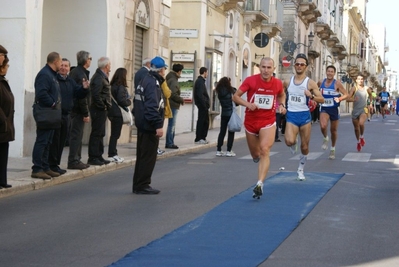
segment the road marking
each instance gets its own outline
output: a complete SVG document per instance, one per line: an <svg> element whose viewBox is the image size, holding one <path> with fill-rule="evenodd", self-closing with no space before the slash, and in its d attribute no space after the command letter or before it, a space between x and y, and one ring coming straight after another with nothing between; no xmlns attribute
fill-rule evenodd
<svg viewBox="0 0 399 267"><path fill-rule="evenodd" d="M372 153L347 153L343 159L341 160L344 161L362 162L368 162L370 160L371 154Z"/></svg>
<svg viewBox="0 0 399 267"><path fill-rule="evenodd" d="M393 163L399 165L399 155L396 155L396 156Z"/></svg>
<svg viewBox="0 0 399 267"><path fill-rule="evenodd" d="M307 160L314 160L319 158L324 152L310 152L307 156ZM295 156L291 158L289 159L291 160L299 160L300 154L299 154Z"/></svg>
<svg viewBox="0 0 399 267"><path fill-rule="evenodd" d="M240 159L248 160L248 159L252 160L252 156L250 154L239 158ZM280 152L270 152L270 154L269 152L270 156L272 156Z"/></svg>
<svg viewBox="0 0 399 267"><path fill-rule="evenodd" d="M216 157L216 151L215 152L211 152L200 154L189 158L192 159L212 159Z"/></svg>

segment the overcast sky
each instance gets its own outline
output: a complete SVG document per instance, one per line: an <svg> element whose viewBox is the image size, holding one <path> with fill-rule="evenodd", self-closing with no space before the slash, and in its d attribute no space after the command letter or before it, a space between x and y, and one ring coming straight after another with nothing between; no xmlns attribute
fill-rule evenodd
<svg viewBox="0 0 399 267"><path fill-rule="evenodd" d="M389 51L386 55L386 59L388 59L390 65L386 67L398 71L399 71L399 33L397 29L399 21L399 0L369 0L367 6L366 17L368 24L374 24L381 23L385 25L386 29L386 39L389 46Z"/></svg>

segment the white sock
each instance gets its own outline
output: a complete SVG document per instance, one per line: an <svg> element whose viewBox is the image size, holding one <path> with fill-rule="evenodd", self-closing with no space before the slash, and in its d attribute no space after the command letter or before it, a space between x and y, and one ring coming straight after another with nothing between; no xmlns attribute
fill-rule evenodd
<svg viewBox="0 0 399 267"><path fill-rule="evenodd" d="M335 147L331 147L331 151L335 151Z"/></svg>
<svg viewBox="0 0 399 267"><path fill-rule="evenodd" d="M303 171L305 165L307 160L307 155L305 155L301 154L300 156L300 160L298 168L298 170L302 170Z"/></svg>
<svg viewBox="0 0 399 267"><path fill-rule="evenodd" d="M258 185L262 187L263 187L263 182L262 181L258 181L257 184Z"/></svg>

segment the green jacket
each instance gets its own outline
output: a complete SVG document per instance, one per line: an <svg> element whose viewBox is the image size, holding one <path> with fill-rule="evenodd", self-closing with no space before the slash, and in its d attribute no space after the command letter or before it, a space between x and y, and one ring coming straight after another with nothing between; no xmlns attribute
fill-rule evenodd
<svg viewBox="0 0 399 267"><path fill-rule="evenodd" d="M181 93L180 88L178 81L179 76L178 76L176 72L172 71L171 71L167 74L166 78L167 84L169 88L171 91L171 97L169 98L170 106L173 109L179 109L180 107L180 105L184 104L184 99L181 97L180 96Z"/></svg>

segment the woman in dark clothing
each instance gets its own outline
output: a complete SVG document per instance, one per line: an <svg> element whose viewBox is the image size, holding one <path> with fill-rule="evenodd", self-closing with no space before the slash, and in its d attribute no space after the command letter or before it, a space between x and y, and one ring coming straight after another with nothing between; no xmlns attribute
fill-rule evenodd
<svg viewBox="0 0 399 267"><path fill-rule="evenodd" d="M111 94L114 100L112 100L112 106L108 113L108 117L111 122L111 133L109 141L108 152L108 160L119 163L123 162L124 158L119 157L117 153L117 141L120 136L123 123L122 115L118 105L122 107L130 107L131 103L130 97L127 90L127 80L126 82L127 70L124 68L118 68L115 73L110 83L111 87Z"/></svg>
<svg viewBox="0 0 399 267"><path fill-rule="evenodd" d="M0 188L8 188L13 187L7 183L7 169L9 149L9 142L15 140L14 117L14 97L10 87L7 80L5 76L8 70L8 57L3 61L3 65L0 68Z"/></svg>
<svg viewBox="0 0 399 267"><path fill-rule="evenodd" d="M227 153L222 152L222 147L226 133L228 123L233 112L235 112L235 107L233 107L232 95L235 93L235 89L231 85L230 78L226 77L222 77L218 82L215 90L218 96L219 101L222 108L221 117L221 122L220 131L218 137L217 149L216 156L224 156L231 157L236 156L232 149L234 138L235 133L228 131L227 148Z"/></svg>

